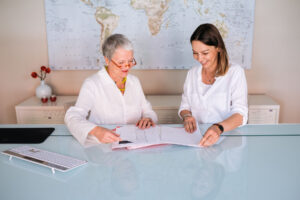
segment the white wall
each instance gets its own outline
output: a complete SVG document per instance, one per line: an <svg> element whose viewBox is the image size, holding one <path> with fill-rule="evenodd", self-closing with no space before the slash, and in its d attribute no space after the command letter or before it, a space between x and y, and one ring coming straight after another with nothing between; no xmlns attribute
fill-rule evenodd
<svg viewBox="0 0 300 200"><path fill-rule="evenodd" d="M265 93L269 95L280 104L281 108L280 113L280 123L300 123L300 89L296 86L300 86L300 68L296 57L300 50L300 27L299 23L300 15L300 1L296 0L256 0L253 54L253 63L251 69L246 71L249 93ZM0 101L0 123L16 123L16 119L14 106L33 95L39 81L31 78L30 73L37 70L40 66L48 64L45 17L43 0L0 0ZM132 73L138 76L140 79L146 94L181 94L185 78L186 70L133 70ZM47 79L48 83L50 84L57 95L77 95L84 79L96 71L53 71Z"/></svg>

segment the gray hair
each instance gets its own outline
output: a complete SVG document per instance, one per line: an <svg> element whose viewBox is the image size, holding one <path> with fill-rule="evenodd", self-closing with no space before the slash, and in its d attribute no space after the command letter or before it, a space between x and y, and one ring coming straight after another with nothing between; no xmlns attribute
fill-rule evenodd
<svg viewBox="0 0 300 200"><path fill-rule="evenodd" d="M120 34L112 34L114 35L110 35L104 42L102 46L102 51L104 56L111 60L112 57L117 48L122 48L126 50L133 50L133 46L129 39L127 39L124 35Z"/></svg>

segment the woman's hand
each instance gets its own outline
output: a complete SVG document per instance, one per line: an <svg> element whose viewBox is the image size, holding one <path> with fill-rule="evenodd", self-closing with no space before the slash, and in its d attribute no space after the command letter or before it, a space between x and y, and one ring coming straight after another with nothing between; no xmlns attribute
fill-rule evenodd
<svg viewBox="0 0 300 200"><path fill-rule="evenodd" d="M97 126L89 132L90 135L94 135L101 143L111 143L116 142L121 140L120 136L111 130L101 127Z"/></svg>
<svg viewBox="0 0 300 200"><path fill-rule="evenodd" d="M212 125L212 126L208 128L206 132L200 142L199 145L205 147L210 146L214 144L219 140L221 133L220 129L215 125Z"/></svg>
<svg viewBox="0 0 300 200"><path fill-rule="evenodd" d="M136 124L136 126L137 126L141 129L150 128L148 127L153 126L154 128L155 124L152 120L151 118L143 118L139 120Z"/></svg>
<svg viewBox="0 0 300 200"><path fill-rule="evenodd" d="M184 117L184 122L183 122L185 130L189 133L193 133L197 128L196 126L196 122L195 118L191 115Z"/></svg>

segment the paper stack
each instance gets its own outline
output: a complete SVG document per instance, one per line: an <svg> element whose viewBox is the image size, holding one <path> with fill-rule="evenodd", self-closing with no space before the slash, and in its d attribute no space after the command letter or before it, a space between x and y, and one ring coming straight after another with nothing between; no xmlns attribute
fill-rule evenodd
<svg viewBox="0 0 300 200"><path fill-rule="evenodd" d="M146 129L140 129L133 125L126 125L116 129L116 133L120 135L122 141L128 141L128 143L117 142L112 144L112 149L125 148L129 149L133 149L150 146L154 145L167 144L172 144L199 147L198 145L202 137L198 126L196 131L192 134L185 131L184 127L177 128L171 127L164 125L159 125Z"/></svg>

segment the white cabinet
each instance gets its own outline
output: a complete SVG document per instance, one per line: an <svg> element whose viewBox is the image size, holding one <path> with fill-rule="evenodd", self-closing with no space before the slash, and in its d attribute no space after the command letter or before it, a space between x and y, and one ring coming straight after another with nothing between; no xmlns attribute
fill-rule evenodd
<svg viewBox="0 0 300 200"><path fill-rule="evenodd" d="M175 124L182 123L182 120L180 119L178 115L178 111L181 101L181 95L147 95L146 97L151 104L154 111L157 113L158 117L158 123L161 124Z"/></svg>
<svg viewBox="0 0 300 200"><path fill-rule="evenodd" d="M77 96L58 96L56 102L42 103L37 97L32 97L16 106L17 123L22 124L63 124L65 112L67 108L75 104ZM275 102L267 95L252 95L252 94L248 96L249 111L248 122L250 124L274 124L278 123L279 115L279 110L280 106ZM178 110L180 105L181 99L181 95L147 95L146 97L150 102L154 111L158 114L158 124L177 124L182 122L178 115Z"/></svg>
<svg viewBox="0 0 300 200"><path fill-rule="evenodd" d="M57 98L56 102L52 102L48 101L47 103L42 103L41 100L34 96L15 106L17 119L17 123L20 124L60 124L64 123L64 118L65 112L66 110L69 106L74 104L77 98L77 96L57 96Z"/></svg>
<svg viewBox="0 0 300 200"><path fill-rule="evenodd" d="M248 120L248 124L275 124L279 122L279 114L280 106L270 97L266 95L262 94L249 94L248 97L248 105L249 111ZM151 102L153 109L157 114L158 116L159 123L164 124L171 124L182 123L181 119L178 116L178 111L181 101L181 95L147 95L147 99Z"/></svg>
<svg viewBox="0 0 300 200"><path fill-rule="evenodd" d="M277 103L270 97L266 95L262 94L251 94L253 95L248 95L248 105L249 107L248 124L277 124L279 121L279 115L280 105Z"/></svg>

